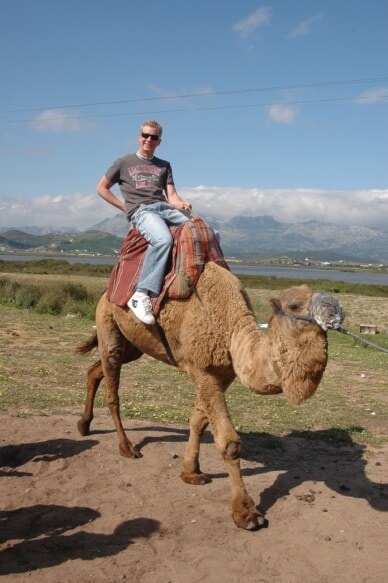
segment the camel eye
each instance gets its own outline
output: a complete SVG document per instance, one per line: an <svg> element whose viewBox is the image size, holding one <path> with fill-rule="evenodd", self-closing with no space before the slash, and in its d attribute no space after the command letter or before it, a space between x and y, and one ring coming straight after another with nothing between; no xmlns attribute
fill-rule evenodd
<svg viewBox="0 0 388 583"><path fill-rule="evenodd" d="M289 305L289 309L292 311L296 311L300 310L301 306L301 304L299 303L292 303Z"/></svg>

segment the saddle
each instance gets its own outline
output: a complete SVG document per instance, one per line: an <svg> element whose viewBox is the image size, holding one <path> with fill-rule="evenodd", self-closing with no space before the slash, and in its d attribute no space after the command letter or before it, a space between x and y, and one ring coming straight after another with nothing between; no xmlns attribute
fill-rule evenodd
<svg viewBox="0 0 388 583"><path fill-rule="evenodd" d="M193 293L206 262L212 261L229 270L214 230L202 218L194 216L187 222L177 227L173 226L169 228L174 241L169 265L160 295L151 299L154 314L158 315L164 298L182 299L187 298ZM135 291L148 243L136 228L132 228L124 240L120 252L120 256L110 275L107 291L107 299L118 306L124 307Z"/></svg>

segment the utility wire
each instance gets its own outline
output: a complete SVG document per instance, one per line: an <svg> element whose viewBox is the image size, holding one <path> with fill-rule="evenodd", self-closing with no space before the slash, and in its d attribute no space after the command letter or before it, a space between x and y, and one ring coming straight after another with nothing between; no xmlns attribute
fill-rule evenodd
<svg viewBox="0 0 388 583"><path fill-rule="evenodd" d="M89 107L111 105L115 105L127 103L137 103L166 100L223 96L230 95L266 92L282 90L290 90L308 88L316 88L321 87L384 82L388 81L388 76L338 81L331 81L290 85L282 85L257 88L235 90L212 92L214 91L207 91L188 94L174 95L145 98L141 98L120 100L115 100L96 102L47 106L16 108L2 109L0 113L19 113L23 112L62 109L78 107Z"/></svg>
<svg viewBox="0 0 388 583"><path fill-rule="evenodd" d="M132 112L82 115L56 116L51 118L47 117L43 119L35 118L20 120L11 120L4 122L8 124L20 124L33 122L38 124L43 122L47 122L51 120L66 120L77 119L81 120L85 119L109 117L123 117L152 114L171 113L194 112L234 109L239 109L261 107L276 105L296 105L314 103L342 102L349 101L374 101L375 97L359 97L326 98L324 99L298 100L288 101L274 101L262 103L239 105L212 106L180 108L161 110L152 110ZM379 98L379 102L388 100L388 90L387 95Z"/></svg>

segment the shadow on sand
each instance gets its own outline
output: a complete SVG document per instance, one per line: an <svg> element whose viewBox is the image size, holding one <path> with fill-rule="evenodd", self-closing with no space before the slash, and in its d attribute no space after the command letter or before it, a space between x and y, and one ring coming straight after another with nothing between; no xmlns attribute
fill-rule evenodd
<svg viewBox="0 0 388 583"><path fill-rule="evenodd" d="M310 431L295 431L280 437L264 433L249 433L241 435L243 444L242 459L262 464L261 472L281 472L272 484L260 493L259 511L265 513L281 498L290 494L291 490L305 482L322 483L337 494L366 500L372 508L381 511L388 511L388 485L374 482L367 477L366 472L367 461L364 456L366 446L354 441L350 435L363 430L359 428L342 429L334 428L333 429ZM249 469L242 473L251 474ZM257 473L257 467L252 472Z"/></svg>
<svg viewBox="0 0 388 583"><path fill-rule="evenodd" d="M27 443L16 445L11 445L0 447L0 476L12 476L19 477L31 475L30 473L16 470L16 468L24 465L30 461L36 462L45 461L49 462L75 456L99 443L98 441L89 439L80 441L69 439L52 439L46 441Z"/></svg>
<svg viewBox="0 0 388 583"><path fill-rule="evenodd" d="M2 547L0 554L0 575L26 572L51 567L73 559L91 560L100 557L115 555L130 545L137 538L147 538L153 533L159 530L161 524L157 520L141 517L120 523L111 534L93 533L84 531L70 532L101 517L99 512L88 507L70 507L59 505L37 505L10 510L0 511L0 543ZM0 449L0 462L3 467L0 471L0 476L15 477L31 476L30 472L15 470L25 464L44 461L49 462L75 456L99 443L95 440L53 439L39 442L5 446Z"/></svg>
<svg viewBox="0 0 388 583"><path fill-rule="evenodd" d="M254 462L261 465L250 468L245 467L241 470L243 476L263 474L270 472L281 472L272 484L259 493L260 502L257 507L264 514L281 498L288 495L297 486L306 482L323 483L334 492L340 495L364 499L375 509L381 511L388 511L388 485L374 482L367 477L365 470L368 462L364 457L366 446L353 440L352 435L362 432L362 428L352 427L348 429L335 428L323 430L294 431L282 437L263 432L240 433L242 445L241 460ZM137 429L130 429L129 434L135 431L150 432L136 445L140 450L155 442L167 442L171 443L186 442L188 438L188 430L164 427L151 426ZM211 474L211 468L202 467L211 479L227 478L228 473ZM203 443L213 443L211 432L206 431L203 438ZM165 435L161 436L157 433L162 431Z"/></svg>
<svg viewBox="0 0 388 583"><path fill-rule="evenodd" d="M3 545L4 549L0 553L0 575L25 572L52 567L73 559L89 560L115 555L128 547L137 538L147 538L153 533L159 530L160 524L157 520L141 517L120 523L111 534L101 534L82 531L69 534L71 530L93 521L100 517L100 513L87 507L68 507L57 505L35 505L14 510L0 512L1 537L3 541L21 541L7 545Z"/></svg>

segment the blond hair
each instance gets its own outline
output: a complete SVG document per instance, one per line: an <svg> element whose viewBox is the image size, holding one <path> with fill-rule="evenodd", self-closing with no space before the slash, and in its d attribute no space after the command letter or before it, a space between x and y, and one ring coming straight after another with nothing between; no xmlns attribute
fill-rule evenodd
<svg viewBox="0 0 388 583"><path fill-rule="evenodd" d="M140 129L141 131L142 132L145 126L148 126L153 128L156 130L157 130L159 136L163 135L162 134L163 129L162 127L157 121L153 120L149 120L144 122L143 122Z"/></svg>

